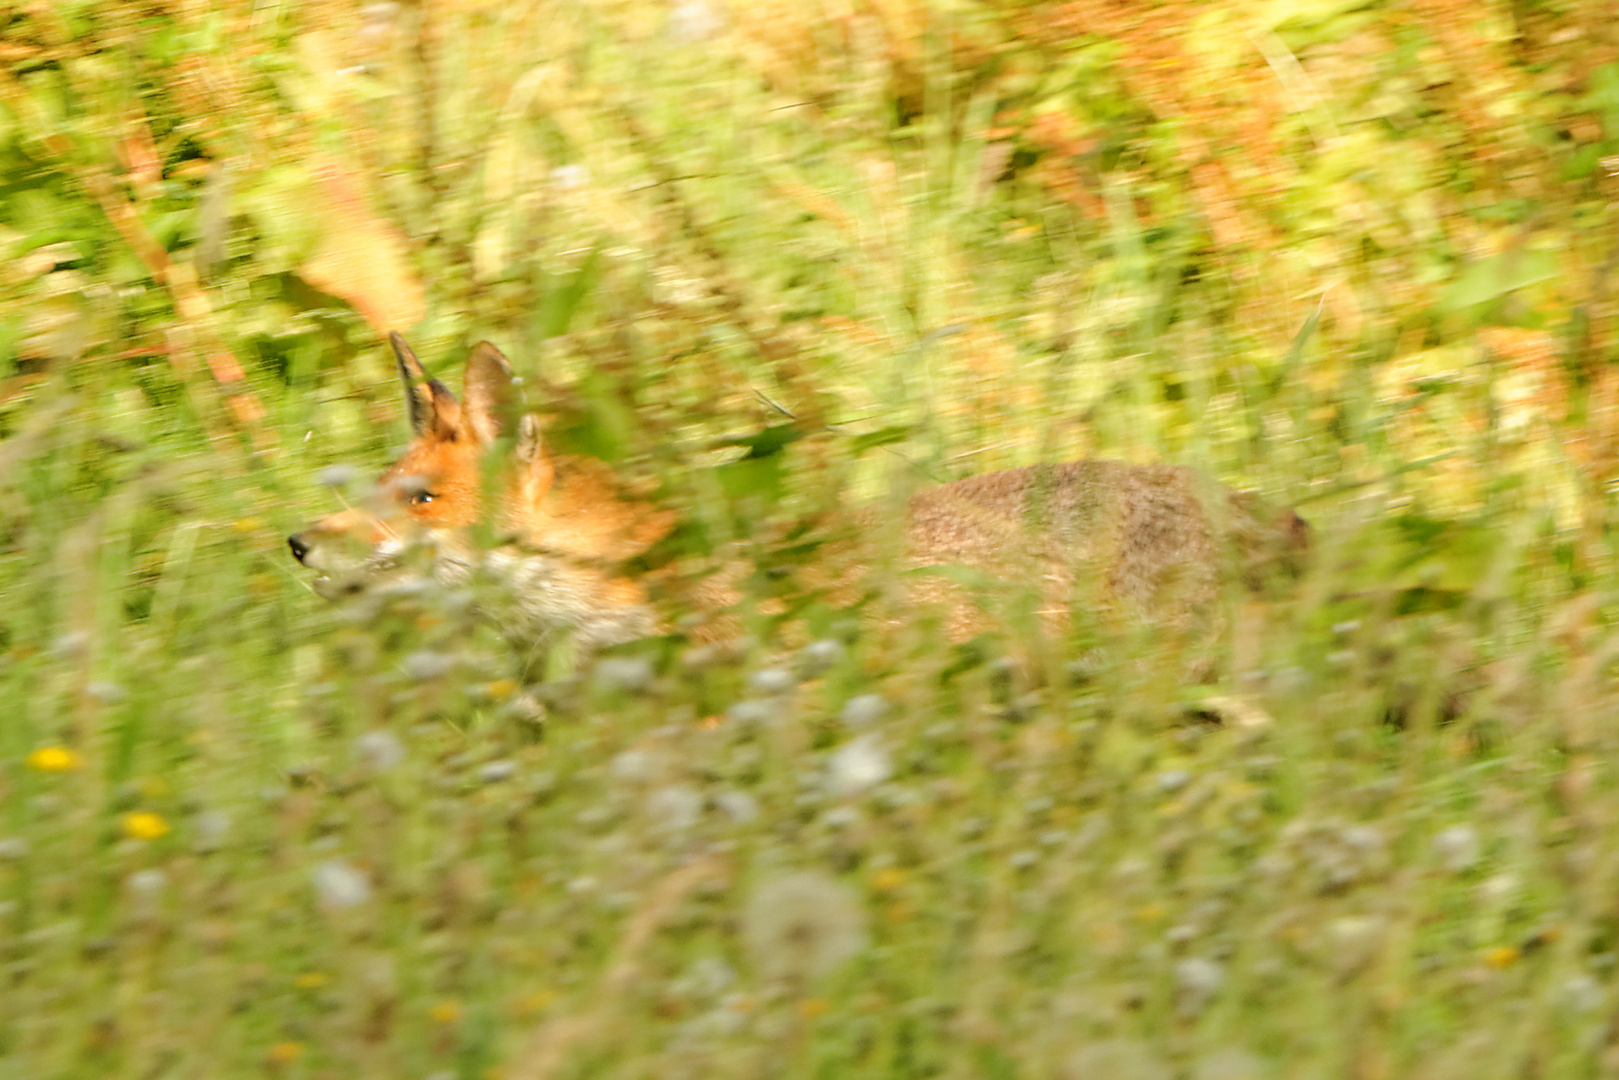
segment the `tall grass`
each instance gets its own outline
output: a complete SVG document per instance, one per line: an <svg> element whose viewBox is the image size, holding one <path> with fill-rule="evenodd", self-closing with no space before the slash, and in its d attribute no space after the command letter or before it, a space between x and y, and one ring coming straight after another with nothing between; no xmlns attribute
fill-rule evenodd
<svg viewBox="0 0 1619 1080"><path fill-rule="evenodd" d="M5 269L0 274L0 585L0 973L3 1076L1063 1076L1603 1076L1612 1071L1616 793L1611 726L1607 233L1614 82L1600 9L1316 7L1273 23L1224 4L1118 15L1101 6L873 3L858 5L184 5L159 11L90 2L0 15ZM792 529L832 507L982 470L1087 454L1182 462L1302 508L1320 542L1296 592L1240 610L1217 683L1193 685L1150 646L1006 639L950 647L936 631L812 604L784 623L752 604L737 653L661 638L580 664L517 656L475 615L481 592L332 607L312 596L282 537L354 493L331 468L378 469L406 433L375 313L414 310L413 342L444 373L485 335L513 356L558 445L600 455L684 514L683 557L739 542L778 591L814 553ZM1030 652L1061 678L1027 679Z"/></svg>

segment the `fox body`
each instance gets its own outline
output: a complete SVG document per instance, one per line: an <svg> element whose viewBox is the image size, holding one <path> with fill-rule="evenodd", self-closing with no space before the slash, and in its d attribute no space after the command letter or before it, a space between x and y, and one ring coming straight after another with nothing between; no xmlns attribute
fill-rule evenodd
<svg viewBox="0 0 1619 1080"><path fill-rule="evenodd" d="M513 607L509 635L528 640L568 632L582 648L599 648L658 633L663 626L643 581L622 568L673 530L674 514L624 496L609 467L594 459L550 454L534 415L513 420L512 370L503 356L488 342L476 346L467 359L462 400L426 374L407 344L391 334L414 437L402 456L381 477L366 502L320 521L288 539L294 557L319 572L316 590L331 598L410 577L409 550L428 548L434 577L445 584L463 583L479 565L503 581ZM1076 598L1092 597L1097 607L1178 630L1212 629L1224 584L1234 576L1257 584L1271 567L1295 565L1307 544L1308 528L1291 510L1270 514L1254 499L1184 467L1085 460L990 473L922 490L908 499L896 546L905 567L949 566L1034 590L1048 615L1059 622ZM987 619L958 574L914 574L905 593L908 603L941 605L950 635L958 640L984 629ZM832 545L830 579L841 594L877 553L852 543ZM723 571L685 599L710 620L737 596ZM851 514L852 532L868 540L883 532L880 508L869 507ZM502 460L485 460L503 435L512 449ZM476 543L474 525L492 526L495 544Z"/></svg>

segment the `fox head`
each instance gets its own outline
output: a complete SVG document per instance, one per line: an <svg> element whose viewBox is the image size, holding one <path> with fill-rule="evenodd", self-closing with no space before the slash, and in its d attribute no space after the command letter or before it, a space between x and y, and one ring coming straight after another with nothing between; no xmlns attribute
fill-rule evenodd
<svg viewBox="0 0 1619 1080"><path fill-rule="evenodd" d="M484 455L501 435L510 406L513 377L508 361L494 346L484 341L473 349L465 364L464 403L438 380L427 376L415 354L398 333L390 334L413 436L401 457L386 471L361 503L329 516L288 539L289 548L298 561L323 573L315 588L324 594L352 593L396 566L407 549L431 540L442 539L478 521L483 503Z"/></svg>
<svg viewBox="0 0 1619 1080"><path fill-rule="evenodd" d="M464 580L476 565L490 565L505 576L515 603L537 630L545 633L559 624L586 628L594 640L623 639L652 631L640 585L617 574L611 565L638 555L671 531L674 515L620 497L612 470L597 460L550 454L535 416L523 415L511 432L515 401L512 368L500 351L486 341L476 345L466 359L462 398L428 375L400 334L390 334L413 437L400 458L383 473L366 499L288 538L293 557L320 573L315 591L331 599L406 577L405 554L413 548L429 551L435 579L448 583ZM498 543L491 551L477 551L469 526L489 524Z"/></svg>

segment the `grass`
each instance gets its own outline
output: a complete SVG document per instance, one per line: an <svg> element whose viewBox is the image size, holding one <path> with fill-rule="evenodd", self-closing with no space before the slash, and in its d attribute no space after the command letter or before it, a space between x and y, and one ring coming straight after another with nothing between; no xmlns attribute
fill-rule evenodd
<svg viewBox="0 0 1619 1080"><path fill-rule="evenodd" d="M1228 4L1118 14L1084 5L871 4L849 8L450 3L359 11L334 3L139 10L94 1L0 16L11 71L0 76L0 347L0 702L0 1076L550 1077L554 1076L1603 1077L1615 1070L1612 607L1609 225L1614 86L1602 8L1320 5L1268 24ZM1320 538L1315 565L1291 595L1241 610L1219 682L1190 686L1147 639L1099 653L1021 635L952 648L934 630L811 606L784 624L751 607L738 655L658 638L579 665L513 655L474 612L481 594L411 597L364 609L319 603L285 550L284 535L336 505L329 468L379 469L405 434L379 322L392 317L440 372L485 335L512 355L557 444L597 454L683 512L678 556L744 543L770 591L813 555L791 531L831 507L981 470L1089 454L1187 463L1301 508ZM1031 683L998 656L1033 652L1084 676Z"/></svg>

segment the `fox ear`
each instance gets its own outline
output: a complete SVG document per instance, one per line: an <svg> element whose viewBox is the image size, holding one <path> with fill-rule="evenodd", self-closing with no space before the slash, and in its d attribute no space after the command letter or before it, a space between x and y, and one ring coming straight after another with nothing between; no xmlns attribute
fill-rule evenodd
<svg viewBox="0 0 1619 1080"><path fill-rule="evenodd" d="M453 394L439 381L428 376L416 355L400 334L396 331L390 333L389 340L394 352L403 388L413 435L422 436L430 432L442 438L453 438L459 423L460 407Z"/></svg>
<svg viewBox="0 0 1619 1080"><path fill-rule="evenodd" d="M501 352L486 340L475 346L466 360L464 382L464 422L478 441L485 444L494 442L508 426L513 396L513 374L510 364Z"/></svg>
<svg viewBox="0 0 1619 1080"><path fill-rule="evenodd" d="M521 473L524 496L529 503L535 505L548 494L555 478L555 464L545 449L538 418L532 414L525 414L519 422L515 453L522 466Z"/></svg>
<svg viewBox="0 0 1619 1080"><path fill-rule="evenodd" d="M517 458L526 463L533 463L544 456L545 452L538 418L532 414L525 414L520 421L515 451Z"/></svg>
<svg viewBox="0 0 1619 1080"><path fill-rule="evenodd" d="M432 399L418 387L417 380L425 378L425 373L416 355L398 332L390 332L389 340L394 352L403 390L412 432L417 436L424 434L432 421Z"/></svg>

